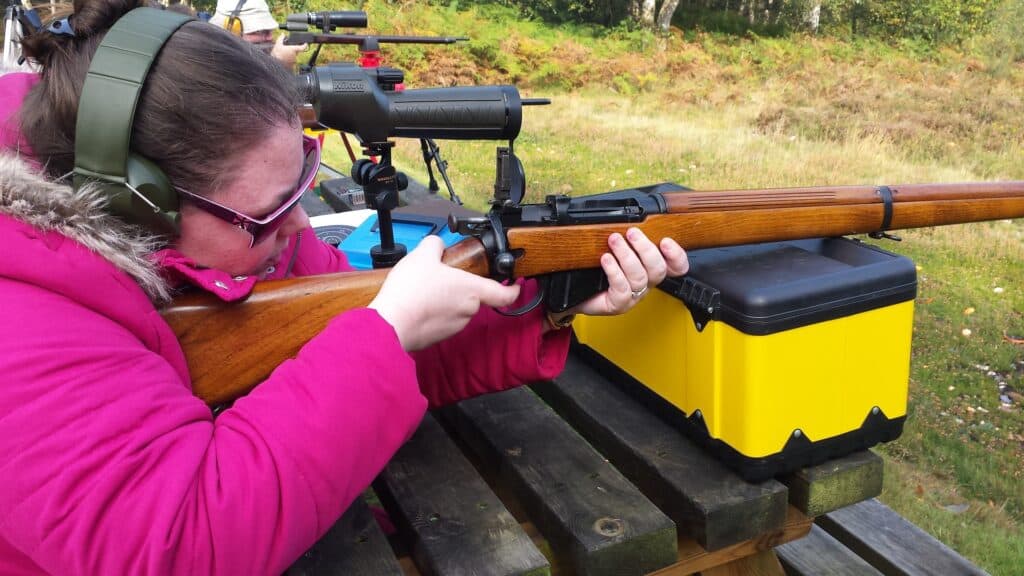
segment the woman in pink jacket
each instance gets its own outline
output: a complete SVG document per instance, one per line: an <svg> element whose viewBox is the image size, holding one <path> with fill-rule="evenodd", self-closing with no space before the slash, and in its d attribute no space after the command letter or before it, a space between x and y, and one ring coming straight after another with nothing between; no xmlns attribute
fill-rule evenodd
<svg viewBox="0 0 1024 576"><path fill-rule="evenodd" d="M41 76L6 75L0 81L0 245L0 486L0 574L280 574L329 528L413 432L426 408L556 375L563 365L569 337L540 312L509 319L490 310L529 298L532 284L505 286L442 265L440 243L428 239L395 267L369 307L341 314L249 394L215 417L192 393L183 351L158 311L173 292L189 285L232 301L246 296L259 279L349 270L342 254L317 240L297 202L316 161L299 128L292 80L280 66L224 31L202 23L187 23L169 39L152 67L134 118L131 149L156 162L183 196L180 235L167 239L106 214L102 197L88 186L76 191L59 180L72 169L78 96L92 54L108 27L138 3L134 0L77 0L70 34L35 33L24 41L24 52L42 67ZM656 246L634 230L626 238L613 236L602 262L612 287L573 312L608 315L628 310L647 286L686 270L685 253L671 240ZM245 229L224 219L207 199L231 210L241 222L277 214L271 225Z"/></svg>

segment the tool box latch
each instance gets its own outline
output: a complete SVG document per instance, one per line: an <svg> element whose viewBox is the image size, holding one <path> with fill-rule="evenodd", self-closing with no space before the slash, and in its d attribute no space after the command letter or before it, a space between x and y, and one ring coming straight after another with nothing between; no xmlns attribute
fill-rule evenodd
<svg viewBox="0 0 1024 576"><path fill-rule="evenodd" d="M681 300L686 306L690 312L696 328L698 332L702 332L710 320L718 320L721 303L721 294L719 290L698 280L686 276L679 278L668 278L658 287Z"/></svg>

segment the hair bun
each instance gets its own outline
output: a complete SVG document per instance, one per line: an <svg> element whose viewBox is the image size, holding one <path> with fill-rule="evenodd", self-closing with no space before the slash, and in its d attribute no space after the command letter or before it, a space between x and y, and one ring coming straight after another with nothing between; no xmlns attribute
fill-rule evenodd
<svg viewBox="0 0 1024 576"><path fill-rule="evenodd" d="M71 20L77 38L86 38L105 33L125 14L134 9L149 4L144 0L74 0L74 14Z"/></svg>
<svg viewBox="0 0 1024 576"><path fill-rule="evenodd" d="M113 26L119 18L133 9L147 4L146 0L76 0L71 4L58 4L41 29L25 35L21 41L23 54L46 68L52 65L54 57L67 56L71 52L83 49L81 41L103 34ZM51 33L48 29L51 23L67 16L71 16L70 23L75 35L59 35Z"/></svg>

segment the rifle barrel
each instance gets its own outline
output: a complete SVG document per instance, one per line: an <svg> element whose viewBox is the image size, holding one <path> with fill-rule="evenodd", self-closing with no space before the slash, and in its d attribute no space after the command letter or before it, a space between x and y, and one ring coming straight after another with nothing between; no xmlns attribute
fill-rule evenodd
<svg viewBox="0 0 1024 576"><path fill-rule="evenodd" d="M595 266L610 234L623 233L631 226L636 225L650 238L672 237L688 250L764 242L872 233L883 230L885 205L877 186L846 186L771 189L760 190L692 191L664 193L667 209L665 214L651 215L638 224L595 224L566 227L535 226L509 229L507 235L509 249L523 251L515 265L516 276L531 276ZM891 220L885 231L980 221L1024 217L1024 182L936 184L889 186L893 199Z"/></svg>

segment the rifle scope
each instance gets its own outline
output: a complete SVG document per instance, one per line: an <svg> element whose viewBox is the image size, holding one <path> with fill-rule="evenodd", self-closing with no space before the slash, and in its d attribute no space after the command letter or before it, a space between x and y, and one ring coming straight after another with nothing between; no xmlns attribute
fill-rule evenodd
<svg viewBox="0 0 1024 576"><path fill-rule="evenodd" d="M523 105L547 104L547 100L535 99L522 100L515 86L481 86L419 89L400 91L387 91L381 88L371 69L365 69L349 63L334 63L313 68L297 76L298 87L306 102L312 104L320 125L356 135L364 144L384 142L390 137L404 137L461 140L512 140L520 131Z"/></svg>
<svg viewBox="0 0 1024 576"><path fill-rule="evenodd" d="M286 23L309 25L328 31L334 28L366 28L368 24L367 15L365 11L323 11L319 12L310 12L291 14L287 16Z"/></svg>

